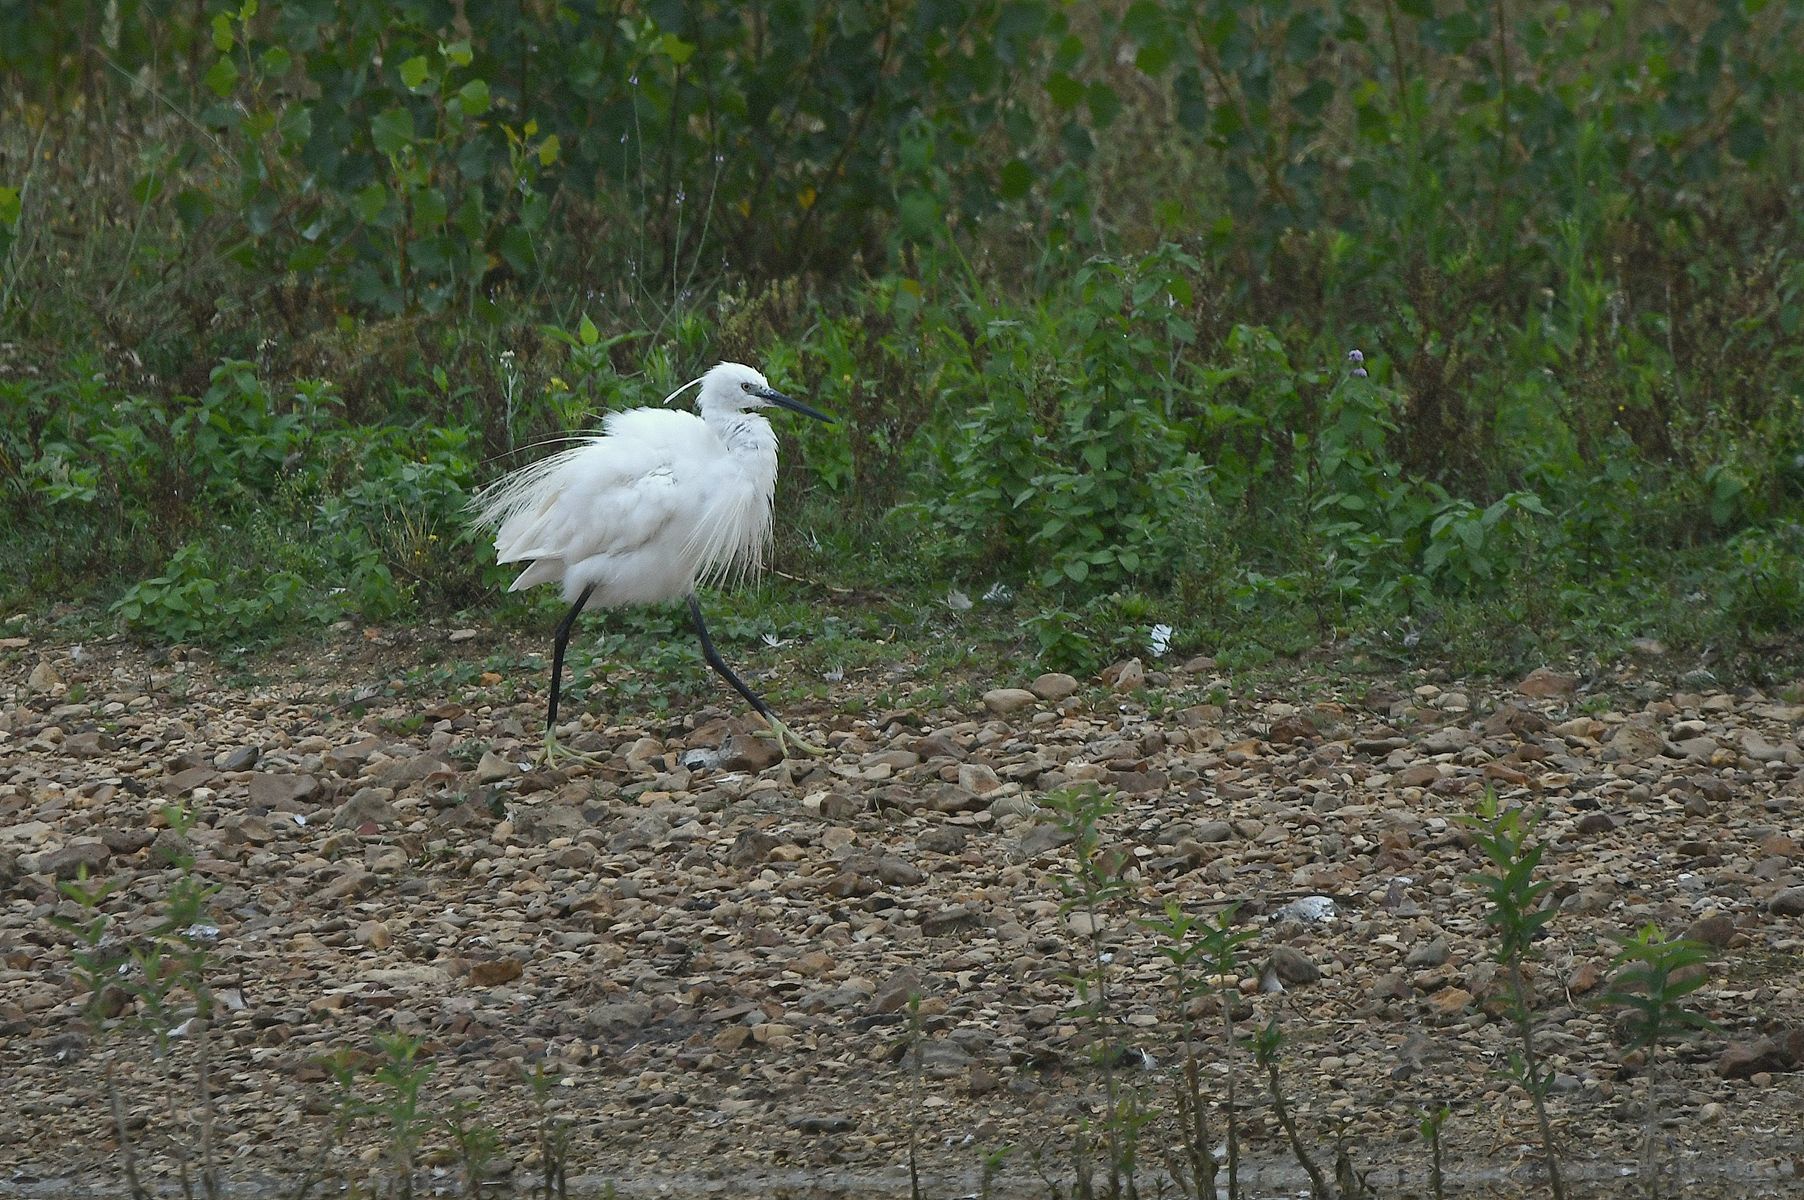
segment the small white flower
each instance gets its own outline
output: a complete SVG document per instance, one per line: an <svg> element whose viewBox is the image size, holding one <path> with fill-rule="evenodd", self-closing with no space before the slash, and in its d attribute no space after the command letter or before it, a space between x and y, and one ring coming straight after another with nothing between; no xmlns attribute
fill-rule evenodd
<svg viewBox="0 0 1804 1200"><path fill-rule="evenodd" d="M1148 649L1152 657L1157 658L1163 657L1169 649L1174 632L1173 626L1162 623L1152 625L1149 636Z"/></svg>
<svg viewBox="0 0 1804 1200"><path fill-rule="evenodd" d="M998 580L983 594L982 599L988 603L1006 603L1013 599L1012 589Z"/></svg>
<svg viewBox="0 0 1804 1200"><path fill-rule="evenodd" d="M843 682L845 672L843 666L837 666L823 673L823 678L826 682L833 683Z"/></svg>
<svg viewBox="0 0 1804 1200"><path fill-rule="evenodd" d="M968 611L973 607L973 603L968 595L961 591L954 589L948 591L945 599L948 607L954 611L961 612Z"/></svg>
<svg viewBox="0 0 1804 1200"><path fill-rule="evenodd" d="M762 642L769 648L778 648L790 644L791 639L782 639L773 633L765 633L761 635Z"/></svg>

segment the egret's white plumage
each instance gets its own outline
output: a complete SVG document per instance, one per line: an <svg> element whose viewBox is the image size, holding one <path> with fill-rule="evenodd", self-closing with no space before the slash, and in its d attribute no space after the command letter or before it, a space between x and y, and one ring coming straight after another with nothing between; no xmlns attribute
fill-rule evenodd
<svg viewBox="0 0 1804 1200"><path fill-rule="evenodd" d="M827 417L771 389L763 374L743 364L721 363L670 397L699 382L696 413L645 407L607 415L599 434L512 473L480 492L473 503L477 526L494 529L498 562L528 562L509 590L557 581L572 609L558 630L550 717L555 720L558 673L570 623L583 608L658 603L687 597L710 662L776 724L780 724L715 654L692 596L696 586L754 576L761 570L770 537L778 442L770 423L757 410L776 404L826 421Z"/></svg>

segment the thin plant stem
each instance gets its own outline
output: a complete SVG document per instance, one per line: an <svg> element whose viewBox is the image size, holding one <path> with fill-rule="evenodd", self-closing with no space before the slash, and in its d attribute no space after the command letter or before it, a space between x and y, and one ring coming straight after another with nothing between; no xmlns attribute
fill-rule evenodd
<svg viewBox="0 0 1804 1200"><path fill-rule="evenodd" d="M1552 1129L1545 1102L1545 1088L1534 1043L1527 995L1519 961L1512 960L1509 964L1509 975L1514 1002L1516 1025L1523 1052L1523 1066L1527 1088L1535 1114L1551 1191L1555 1200L1566 1200L1566 1193L1558 1161Z"/></svg>

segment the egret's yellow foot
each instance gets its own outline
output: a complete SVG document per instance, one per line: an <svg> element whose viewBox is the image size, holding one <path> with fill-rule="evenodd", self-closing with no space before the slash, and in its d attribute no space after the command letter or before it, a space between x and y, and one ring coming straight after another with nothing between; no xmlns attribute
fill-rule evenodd
<svg viewBox="0 0 1804 1200"><path fill-rule="evenodd" d="M798 754L808 757L818 758L827 755L827 750L803 739L778 718L767 716L766 720L770 727L769 734L760 733L759 736L769 736L774 738L786 757L789 756L789 746L793 744Z"/></svg>
<svg viewBox="0 0 1804 1200"><path fill-rule="evenodd" d="M603 759L596 755L575 750L565 746L559 741L554 731L548 729L545 736L541 757L542 765L548 769L555 769L564 765L579 765L593 768L601 765Z"/></svg>

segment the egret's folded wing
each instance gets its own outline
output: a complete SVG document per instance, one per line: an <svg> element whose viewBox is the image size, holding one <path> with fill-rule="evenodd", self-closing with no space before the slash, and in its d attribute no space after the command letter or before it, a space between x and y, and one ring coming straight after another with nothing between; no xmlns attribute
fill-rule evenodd
<svg viewBox="0 0 1804 1200"><path fill-rule="evenodd" d="M695 501L685 480L705 458L706 444L689 445L705 427L690 414L644 409L609 415L603 433L507 475L478 494L472 504L476 526L495 529L498 562L555 559L570 563L596 555L630 552L667 535L672 525L684 521L684 506Z"/></svg>

